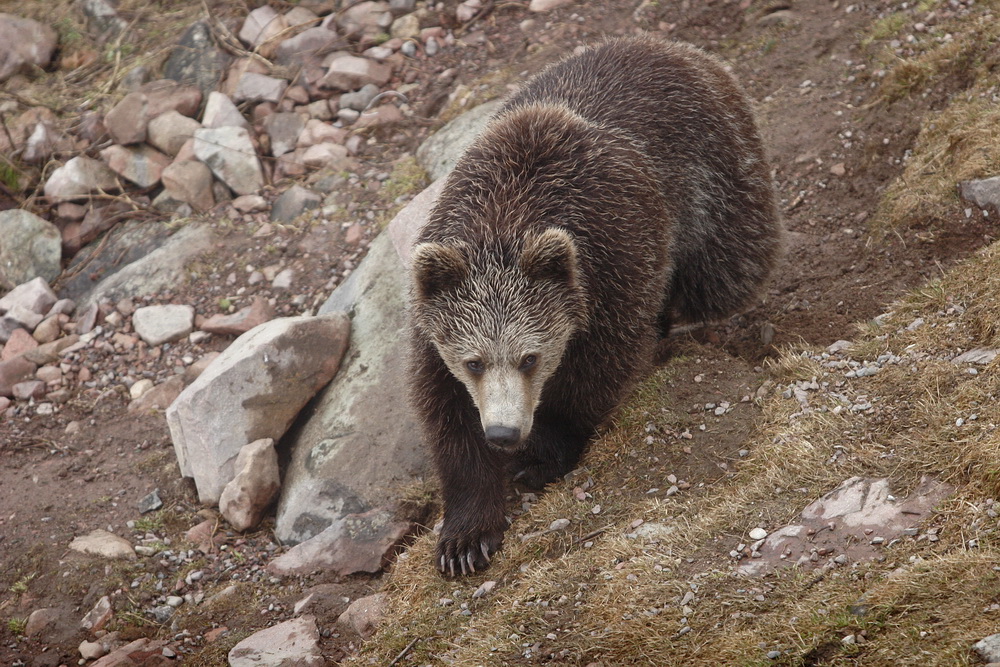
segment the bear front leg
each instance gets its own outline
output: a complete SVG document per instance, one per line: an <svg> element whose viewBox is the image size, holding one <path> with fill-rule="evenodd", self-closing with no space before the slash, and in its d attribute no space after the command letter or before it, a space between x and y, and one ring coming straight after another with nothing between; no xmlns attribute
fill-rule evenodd
<svg viewBox="0 0 1000 667"><path fill-rule="evenodd" d="M437 461L444 499L444 522L436 553L435 564L442 573L452 576L470 574L483 570L490 564L492 556L501 548L507 523L504 511L504 499L506 488L504 473L508 465L507 457L470 437L438 452Z"/></svg>
<svg viewBox="0 0 1000 667"><path fill-rule="evenodd" d="M513 480L533 489L538 490L555 481L575 468L592 434L571 426L572 420L545 415L537 415L527 447L514 461Z"/></svg>

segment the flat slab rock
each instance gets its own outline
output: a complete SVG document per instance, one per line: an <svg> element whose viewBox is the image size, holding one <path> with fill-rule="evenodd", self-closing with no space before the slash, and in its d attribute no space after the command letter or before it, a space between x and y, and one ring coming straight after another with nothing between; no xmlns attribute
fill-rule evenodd
<svg viewBox="0 0 1000 667"><path fill-rule="evenodd" d="M321 667L326 664L319 649L319 633L314 616L305 616L284 622L256 633L238 643L228 654L228 663L230 667Z"/></svg>
<svg viewBox="0 0 1000 667"><path fill-rule="evenodd" d="M929 516L935 506L954 492L954 486L926 477L906 499L894 498L890 492L889 479L851 477L832 491L810 504L800 513L799 522L779 529L767 536L757 550L761 557L743 561L737 569L740 574L761 575L777 567L793 565L815 568L825 566L836 557L846 557L848 562L871 559L879 554L884 545L914 529ZM819 559L812 560L813 552L824 554Z"/></svg>
<svg viewBox="0 0 1000 667"><path fill-rule="evenodd" d="M194 478L201 503L216 506L227 483L235 477L235 460L245 444L265 438L280 439L305 404L336 374L348 345L351 322L341 312L323 316L282 318L266 322L236 339L166 410L167 421L182 474Z"/></svg>
<svg viewBox="0 0 1000 667"><path fill-rule="evenodd" d="M81 553L113 559L134 559L136 555L130 542L105 530L97 529L86 535L74 538L69 545L70 549Z"/></svg>
<svg viewBox="0 0 1000 667"><path fill-rule="evenodd" d="M140 308L136 310L133 316L133 325L137 334L150 346L156 346L182 338L190 333L193 329L195 311L191 305L168 304L164 305L153 305Z"/></svg>
<svg viewBox="0 0 1000 667"><path fill-rule="evenodd" d="M351 514L335 521L331 525L314 537L295 546L268 564L267 571L273 574L283 576L305 574L319 571L335 573L342 576L363 572L372 573L380 571L394 550L415 528L410 522L396 520L393 512L381 507L362 514Z"/></svg>

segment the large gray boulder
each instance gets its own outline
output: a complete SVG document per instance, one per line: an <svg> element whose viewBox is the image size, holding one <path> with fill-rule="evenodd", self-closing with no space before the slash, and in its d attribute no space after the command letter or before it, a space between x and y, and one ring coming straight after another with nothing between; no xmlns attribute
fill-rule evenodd
<svg viewBox="0 0 1000 667"><path fill-rule="evenodd" d="M352 352L333 381L318 397L311 416L303 423L290 443L291 455L278 508L276 533L283 542L300 544L346 516L394 504L403 488L429 473L429 461L407 401L406 388L406 275L411 242L425 221L443 183L438 181L418 196L391 221L389 229L374 240L366 258L321 308L320 313L341 312L350 315L352 323L350 347Z"/></svg>
<svg viewBox="0 0 1000 667"><path fill-rule="evenodd" d="M453 169L458 160L479 134L502 104L502 100L494 100L475 107L451 121L422 143L416 152L417 161L433 180L443 177Z"/></svg>
<svg viewBox="0 0 1000 667"><path fill-rule="evenodd" d="M350 325L348 318L341 312L313 317L296 317L275 319L256 327L233 342L167 409L166 416L182 475L194 478L200 501L207 505L217 505L225 487L236 475L236 460L242 448L249 443L266 438L279 440L301 409L336 373L347 347Z"/></svg>
<svg viewBox="0 0 1000 667"><path fill-rule="evenodd" d="M170 235L170 229L163 223L128 223L120 234L116 230L113 238L88 264L89 272L80 272L63 286L60 294L74 299L82 309L105 298L112 301L150 294L182 284L187 280L187 265L195 257L211 249L216 237L208 225L190 224ZM89 277L91 271L106 276L94 286Z"/></svg>
<svg viewBox="0 0 1000 667"><path fill-rule="evenodd" d="M11 209L0 213L0 290L7 290L40 276L50 283L54 281L61 271L61 236L59 230L51 223L23 209Z"/></svg>

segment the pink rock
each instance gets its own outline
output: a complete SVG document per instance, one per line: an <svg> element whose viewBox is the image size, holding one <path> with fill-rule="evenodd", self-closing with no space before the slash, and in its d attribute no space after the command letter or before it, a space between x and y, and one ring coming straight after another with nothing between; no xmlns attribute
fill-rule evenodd
<svg viewBox="0 0 1000 667"><path fill-rule="evenodd" d="M61 232L62 248L63 257L72 257L76 255L83 246L84 242L81 236L81 224L74 222L68 224L63 227Z"/></svg>
<svg viewBox="0 0 1000 667"><path fill-rule="evenodd" d="M399 108L391 104L386 104L379 106L372 110L362 113L353 126L354 129L361 129L369 127L379 127L399 123L403 121L404 117Z"/></svg>
<svg viewBox="0 0 1000 667"><path fill-rule="evenodd" d="M21 157L23 161L33 164L45 162L57 151L69 151L72 147L72 142L63 134L55 130L49 122L39 122L27 138Z"/></svg>
<svg viewBox="0 0 1000 667"><path fill-rule="evenodd" d="M35 610L29 615L24 631L25 636L31 637L42 634L51 626L55 625L61 618L64 610L55 608L44 608Z"/></svg>
<svg viewBox="0 0 1000 667"><path fill-rule="evenodd" d="M88 206L71 202L65 202L60 204L56 208L56 216L58 220L71 222L82 220L89 208Z"/></svg>
<svg viewBox="0 0 1000 667"><path fill-rule="evenodd" d="M225 487L219 501L220 512L228 520L235 530L242 532L255 527L260 521L265 511L277 495L280 485L277 454L274 448L274 441L268 438L255 441L241 448L235 464L236 476Z"/></svg>
<svg viewBox="0 0 1000 667"><path fill-rule="evenodd" d="M309 9L299 6L295 6L284 14L287 24L292 27L317 25L318 21L318 15Z"/></svg>
<svg viewBox="0 0 1000 667"><path fill-rule="evenodd" d="M331 14L327 19L335 19L341 32L349 37L373 36L381 32L385 32L392 22L392 16L389 10L389 3L382 1L373 1L369 0L351 6L341 13Z"/></svg>
<svg viewBox="0 0 1000 667"><path fill-rule="evenodd" d="M149 122L147 131L149 143L156 148L167 155L176 156L186 142L193 139L194 131L201 127L200 123L192 118L185 116L174 110L169 110L153 119Z"/></svg>
<svg viewBox="0 0 1000 667"><path fill-rule="evenodd" d="M11 334L0 355L0 361L7 361L37 347L38 343L26 329L20 328L14 330Z"/></svg>
<svg viewBox="0 0 1000 667"><path fill-rule="evenodd" d="M287 153L276 160L274 180L278 180L285 177L301 176L307 172L307 168L303 161L304 149L299 148L290 153Z"/></svg>
<svg viewBox="0 0 1000 667"><path fill-rule="evenodd" d="M224 534L218 531L219 525L219 521L215 519L208 519L187 530L185 534L185 539L194 544L204 553L210 553L215 551L216 547L224 543L226 538Z"/></svg>
<svg viewBox="0 0 1000 667"><path fill-rule="evenodd" d="M278 102L288 85L287 80L247 71L238 81L233 97L235 102L250 101L259 101Z"/></svg>
<svg viewBox="0 0 1000 667"><path fill-rule="evenodd" d="M41 344L48 343L56 340L62 332L61 322L58 316L50 316L41 322L35 329L32 335L35 341Z"/></svg>
<svg viewBox="0 0 1000 667"><path fill-rule="evenodd" d="M351 629L358 634L366 638L372 635L388 609L388 595L384 593L377 593L353 601L337 620L338 625Z"/></svg>
<svg viewBox="0 0 1000 667"><path fill-rule="evenodd" d="M129 412L136 413L159 412L167 409L176 399L184 389L184 382L181 376L175 375L158 385L130 403L127 409Z"/></svg>
<svg viewBox="0 0 1000 667"><path fill-rule="evenodd" d="M90 664L89 667L133 667L134 665L159 664L169 663L170 661L164 658L161 662L154 662L156 655L161 654L166 642L162 640L151 640L147 638L140 638L114 651Z"/></svg>
<svg viewBox="0 0 1000 667"><path fill-rule="evenodd" d="M18 305L26 309L41 315L47 314L49 310L57 301L57 297L43 277L37 277L29 281L16 286L0 299L0 312L4 312Z"/></svg>
<svg viewBox="0 0 1000 667"><path fill-rule="evenodd" d="M51 383L60 383L63 375L61 369L56 366L43 366L36 371L36 378L47 385Z"/></svg>
<svg viewBox="0 0 1000 667"><path fill-rule="evenodd" d="M185 116L194 117L200 108L202 97L202 93L197 86L184 84L168 79L160 79L145 84L139 89L147 98L148 107L147 111L150 121L169 110L175 110Z"/></svg>
<svg viewBox="0 0 1000 667"><path fill-rule="evenodd" d="M269 70L266 66L257 59L253 58L241 58L236 60L229 66L224 84L221 93L233 99L238 84L240 80L246 73L250 72L260 74L268 74ZM203 121L203 125L210 127L209 123Z"/></svg>
<svg viewBox="0 0 1000 667"><path fill-rule="evenodd" d="M4 324L15 323L15 328L20 327L33 331L44 318L43 316L19 304L13 304L2 318Z"/></svg>
<svg viewBox="0 0 1000 667"><path fill-rule="evenodd" d="M193 137L186 141L185 141L175 156L174 161L178 162L190 160L197 160L194 150L194 145L195 143Z"/></svg>
<svg viewBox="0 0 1000 667"><path fill-rule="evenodd" d="M240 40L254 48L266 45L264 50L258 49L266 58L273 52L274 44L266 44L272 41L288 28L288 20L267 4L249 12L239 33Z"/></svg>
<svg viewBox="0 0 1000 667"><path fill-rule="evenodd" d="M231 315L216 314L204 321L200 327L201 330L216 334L229 335L240 335L265 322L273 319L275 315L274 310L267 299L258 296L254 298L250 306L246 307Z"/></svg>
<svg viewBox="0 0 1000 667"><path fill-rule="evenodd" d="M211 170L200 161L192 160L183 160L172 163L163 170L161 178L166 191L177 200L190 204L195 211L204 212L212 208L215 203L212 187L213 178Z"/></svg>
<svg viewBox="0 0 1000 667"><path fill-rule="evenodd" d="M209 93L203 117L203 126L211 128L230 126L249 128L249 124L242 114L229 97L222 93L213 91Z"/></svg>
<svg viewBox="0 0 1000 667"><path fill-rule="evenodd" d="M4 396L9 397L13 396L13 387L17 384L23 381L30 380L34 375L37 368L36 364L26 359L22 356L18 356L5 361L0 361L0 396Z"/></svg>
<svg viewBox="0 0 1000 667"><path fill-rule="evenodd" d="M42 344L35 348L24 353L21 358L36 365L42 365L57 362L61 352L79 342L79 335L73 334L48 343Z"/></svg>
<svg viewBox="0 0 1000 667"><path fill-rule="evenodd" d="M160 180L163 169L171 163L170 158L149 145L131 146L112 145L99 152L102 158L115 173L143 188L156 185Z"/></svg>
<svg viewBox="0 0 1000 667"><path fill-rule="evenodd" d="M104 124L112 138L118 144L127 145L145 142L149 117L148 106L148 98L142 92L132 92L125 96L105 115Z"/></svg>
<svg viewBox="0 0 1000 667"><path fill-rule="evenodd" d="M93 632L97 632L103 629L112 616L113 610L108 596L103 596L89 612L84 617L80 623L80 628Z"/></svg>
<svg viewBox="0 0 1000 667"><path fill-rule="evenodd" d="M301 161L305 166L314 168L327 167L335 172L348 168L351 162L346 147L338 144L328 143L320 143L305 149L301 155Z"/></svg>
<svg viewBox="0 0 1000 667"><path fill-rule="evenodd" d="M320 87L348 91L356 90L367 84L384 85L390 80L392 73L391 67L368 59L347 54L343 54L334 59L330 64L326 75L319 83Z"/></svg>
<svg viewBox="0 0 1000 667"><path fill-rule="evenodd" d="M43 397L46 392L46 386L44 382L37 380L29 380L15 384L12 388L12 397L18 400L28 400L33 398L38 399Z"/></svg>
<svg viewBox="0 0 1000 667"><path fill-rule="evenodd" d="M325 55L336 49L341 42L341 38L336 32L323 27L313 27L305 30L293 37L283 40L275 49L275 60L278 64L287 65L296 64L304 61L316 63Z"/></svg>
<svg viewBox="0 0 1000 667"><path fill-rule="evenodd" d="M118 183L116 175L103 163L97 160L82 156L70 159L65 165L54 170L45 185L44 191L50 202L57 203L85 198L91 194L99 191L112 192L118 190Z"/></svg>
<svg viewBox="0 0 1000 667"><path fill-rule="evenodd" d="M362 240L364 233L364 228L358 223L354 223L346 230L344 240L346 245L355 246Z"/></svg>
<svg viewBox="0 0 1000 667"><path fill-rule="evenodd" d="M315 119L309 119L299 136L297 142L298 147L306 148L324 142L330 143L343 144L347 136L347 131L342 128L338 128L328 123Z"/></svg>
<svg viewBox="0 0 1000 667"><path fill-rule="evenodd" d="M8 14L0 14L0 83L15 74L29 71L34 67L46 67L50 62L58 42L57 33L50 27L31 19L18 17Z"/></svg>
<svg viewBox="0 0 1000 667"><path fill-rule="evenodd" d="M529 11L539 13L543 13L572 3L575 0L532 0L529 4Z"/></svg>

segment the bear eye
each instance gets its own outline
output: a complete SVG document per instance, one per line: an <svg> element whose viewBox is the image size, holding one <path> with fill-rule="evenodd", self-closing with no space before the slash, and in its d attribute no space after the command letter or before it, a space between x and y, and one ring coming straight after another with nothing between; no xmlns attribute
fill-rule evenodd
<svg viewBox="0 0 1000 667"><path fill-rule="evenodd" d="M483 373L485 369L483 362L480 360L471 360L466 362L466 366L470 372L478 375Z"/></svg>
<svg viewBox="0 0 1000 667"><path fill-rule="evenodd" d="M519 366L519 371L525 371L529 369L535 365L537 361L536 355L530 354L524 357L521 362Z"/></svg>

